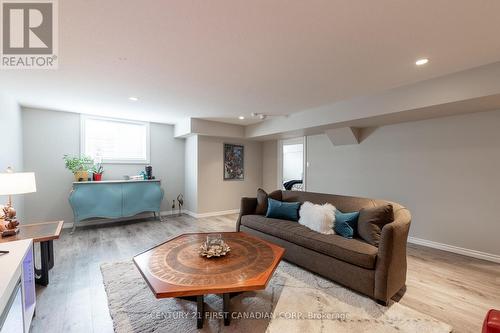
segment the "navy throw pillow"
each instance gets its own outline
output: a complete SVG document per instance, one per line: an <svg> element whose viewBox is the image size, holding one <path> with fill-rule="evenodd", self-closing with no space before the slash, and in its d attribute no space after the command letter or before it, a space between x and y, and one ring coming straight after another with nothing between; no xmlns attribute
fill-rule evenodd
<svg viewBox="0 0 500 333"><path fill-rule="evenodd" d="M299 202L284 202L268 198L268 207L266 217L271 218L282 219L294 221L298 221L299 217L299 210L301 203Z"/></svg>
<svg viewBox="0 0 500 333"><path fill-rule="evenodd" d="M345 213L339 212L341 211L336 210L335 215L336 219L334 229L335 233L345 238L352 239L357 228L357 221L359 216L359 212Z"/></svg>

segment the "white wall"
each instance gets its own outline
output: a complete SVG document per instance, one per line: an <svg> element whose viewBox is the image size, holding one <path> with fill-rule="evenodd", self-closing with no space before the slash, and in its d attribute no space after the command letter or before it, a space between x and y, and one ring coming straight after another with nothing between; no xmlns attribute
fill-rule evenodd
<svg viewBox="0 0 500 333"><path fill-rule="evenodd" d="M185 191L185 200L184 209L194 213L197 212L198 208L197 204L198 202L198 136L194 135L186 138L185 151L185 186L184 184Z"/></svg>
<svg viewBox="0 0 500 333"><path fill-rule="evenodd" d="M26 196L26 215L28 220L36 222L59 219L63 219L67 222L73 222L72 211L68 202L68 197L72 186L73 176L65 167L62 158L64 154L78 155L80 151L80 114L33 109L23 109L22 115L25 169L36 172L38 190L36 194ZM150 128L151 134L151 163L154 175L162 181L162 186L165 191L165 196L161 207L162 211L170 211L172 200L184 191L184 140L175 139L173 126L162 124L152 123ZM105 164L103 179L122 179L123 175L137 174L144 169L144 165L130 164Z"/></svg>
<svg viewBox="0 0 500 333"><path fill-rule="evenodd" d="M255 196L257 188L262 186L263 173L262 146L261 142L255 142L193 135L185 139L174 139L174 126L161 124L151 123L151 162L155 176L162 180L162 185L165 190L165 197L162 204L162 211L170 210L172 201L180 193L184 193L185 209L197 214L217 212L239 209L241 196ZM34 109L23 109L22 116L24 148L23 152L26 169L35 171L38 182L38 192L27 198L27 218L32 222L62 219L68 222L74 221L68 198L74 176L65 168L62 158L64 154L78 155L80 151L80 115L73 113ZM245 148L245 181L223 181L223 142L243 144ZM121 179L123 175L137 174L143 169L143 165L105 164L104 179Z"/></svg>
<svg viewBox="0 0 500 333"><path fill-rule="evenodd" d="M239 209L240 205L241 197L246 196L255 197L257 189L262 186L262 145L260 142L239 140L204 136L198 136L198 204L196 212L200 214L212 212L216 212ZM223 181L223 143L231 143L244 145L244 180Z"/></svg>
<svg viewBox="0 0 500 333"><path fill-rule="evenodd" d="M494 111L393 125L362 131L363 141L358 145L333 147L326 135L309 136L307 140L307 154L310 165L307 171L308 191L332 193L386 199L398 202L408 207L412 213L413 219L410 235L418 238L499 255L500 217L498 207L500 200L500 111Z"/></svg>
<svg viewBox="0 0 500 333"><path fill-rule="evenodd" d="M264 190L268 192L268 193L280 188L278 184L278 144L277 140L272 140L263 142L262 151L262 169L263 175L262 186Z"/></svg>
<svg viewBox="0 0 500 333"><path fill-rule="evenodd" d="M27 171L31 171L23 168L22 148L23 144L22 139L22 132L21 111L19 105L13 99L6 95L0 93L0 115L1 133L2 141L0 145L0 172L4 172L10 165L16 172ZM12 197L14 207L17 211L17 216L21 224L22 223L26 223L24 211L24 198L34 194L25 194L23 195L17 195ZM8 196L0 196L0 205L7 204Z"/></svg>

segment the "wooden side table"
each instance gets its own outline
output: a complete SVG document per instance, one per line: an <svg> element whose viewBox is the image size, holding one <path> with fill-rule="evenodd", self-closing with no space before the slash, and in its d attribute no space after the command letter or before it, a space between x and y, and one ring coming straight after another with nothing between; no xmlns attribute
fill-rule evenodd
<svg viewBox="0 0 500 333"><path fill-rule="evenodd" d="M53 240L58 239L60 236L63 224L63 221L56 221L52 222L46 222L35 224L19 225L19 233L15 235L6 237L0 238L0 243L3 243L18 240L29 239L33 239L33 243L40 243L41 265L39 269L35 267L35 282L40 285L45 286L49 285L49 270L53 268L54 264Z"/></svg>

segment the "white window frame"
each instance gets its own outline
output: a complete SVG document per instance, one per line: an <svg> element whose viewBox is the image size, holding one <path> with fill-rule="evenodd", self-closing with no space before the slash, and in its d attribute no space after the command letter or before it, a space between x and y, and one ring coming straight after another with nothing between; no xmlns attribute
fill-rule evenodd
<svg viewBox="0 0 500 333"><path fill-rule="evenodd" d="M150 123L148 122L128 120L116 118L112 118L106 117L96 116L81 114L80 129L80 155L85 155L86 150L85 147L85 124L87 119L96 120L102 120L106 121L123 123L141 125L145 126L146 130L146 159L103 159L101 163L104 164L150 164Z"/></svg>

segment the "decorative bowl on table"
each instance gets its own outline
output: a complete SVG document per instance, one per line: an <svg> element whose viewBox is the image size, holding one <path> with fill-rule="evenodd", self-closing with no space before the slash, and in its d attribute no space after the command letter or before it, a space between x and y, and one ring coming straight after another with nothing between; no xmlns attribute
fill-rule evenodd
<svg viewBox="0 0 500 333"><path fill-rule="evenodd" d="M207 258L218 257L225 256L231 250L227 243L223 241L221 234L211 234L207 236L207 240L201 245L199 252L200 255Z"/></svg>

